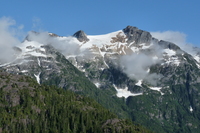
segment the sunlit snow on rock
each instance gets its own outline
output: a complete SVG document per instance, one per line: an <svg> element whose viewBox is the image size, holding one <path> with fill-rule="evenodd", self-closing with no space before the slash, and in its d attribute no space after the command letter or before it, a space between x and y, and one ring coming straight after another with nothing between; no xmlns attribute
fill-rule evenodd
<svg viewBox="0 0 200 133"><path fill-rule="evenodd" d="M190 112L193 112L193 109L190 105Z"/></svg>
<svg viewBox="0 0 200 133"><path fill-rule="evenodd" d="M128 98L130 96L136 96L144 94L142 93L130 93L132 92L128 91L128 87L124 88L126 89L120 89L122 88L118 89L113 83L113 85L117 92L117 97L123 97Z"/></svg>
<svg viewBox="0 0 200 133"><path fill-rule="evenodd" d="M164 58L164 60L165 62L160 65L168 64L166 65L172 64L176 64L174 65L179 66L180 62L179 58L178 57L177 55L176 57L176 52L173 50L168 49L164 49L163 51L163 55L164 57L167 56L167 58Z"/></svg>
<svg viewBox="0 0 200 133"><path fill-rule="evenodd" d="M162 94L160 95L164 95L165 94L161 92L162 87L148 87L152 90L158 91Z"/></svg>
<svg viewBox="0 0 200 133"><path fill-rule="evenodd" d="M23 70L20 72L24 73L28 72L28 70Z"/></svg>
<svg viewBox="0 0 200 133"><path fill-rule="evenodd" d="M41 67L40 59L38 58L37 57L38 65Z"/></svg>
<svg viewBox="0 0 200 133"><path fill-rule="evenodd" d="M135 85L142 87L141 84L142 86L142 80L138 80L138 81Z"/></svg>
<svg viewBox="0 0 200 133"><path fill-rule="evenodd" d="M35 76L38 83L39 85L40 83L40 76L41 72L40 71L38 75L34 74L34 76Z"/></svg>
<svg viewBox="0 0 200 133"><path fill-rule="evenodd" d="M167 54L169 56L177 55L175 54L177 53L173 50L168 49L164 49L163 52Z"/></svg>
<svg viewBox="0 0 200 133"><path fill-rule="evenodd" d="M46 55L42 53L46 52L45 51L45 49L40 46L42 46L44 45L34 41L28 42L30 41L24 41L23 43L18 46L21 50L22 48L22 54L18 58L31 55L31 56L40 57L46 57Z"/></svg>
<svg viewBox="0 0 200 133"><path fill-rule="evenodd" d="M95 82L95 85L98 89L101 85L101 84L97 82L96 84Z"/></svg>

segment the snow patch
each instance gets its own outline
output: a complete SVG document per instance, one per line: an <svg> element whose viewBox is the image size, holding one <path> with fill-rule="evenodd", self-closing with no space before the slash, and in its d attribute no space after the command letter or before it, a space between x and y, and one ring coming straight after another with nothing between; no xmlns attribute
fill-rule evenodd
<svg viewBox="0 0 200 133"><path fill-rule="evenodd" d="M37 58L38 64L41 68L41 63L39 58Z"/></svg>
<svg viewBox="0 0 200 133"><path fill-rule="evenodd" d="M30 55L38 57L40 56L42 57L46 57L46 55L42 53L46 52L45 51L45 50L46 49L42 48L43 44L33 41L26 41L28 40L25 41L18 46L22 51L22 54L17 58L22 57L28 56Z"/></svg>
<svg viewBox="0 0 200 133"><path fill-rule="evenodd" d="M193 109L190 105L190 112L193 112Z"/></svg>
<svg viewBox="0 0 200 133"><path fill-rule="evenodd" d="M135 85L142 87L142 80L138 80L138 81Z"/></svg>
<svg viewBox="0 0 200 133"><path fill-rule="evenodd" d="M105 68L98 68L103 71Z"/></svg>
<svg viewBox="0 0 200 133"><path fill-rule="evenodd" d="M200 68L200 64L199 66L200 61L200 57L197 55L192 55L195 60L197 61L196 66L197 64L198 68Z"/></svg>
<svg viewBox="0 0 200 133"><path fill-rule="evenodd" d="M162 94L160 95L164 95L165 94L161 92L162 87L148 87L152 90L158 91Z"/></svg>
<svg viewBox="0 0 200 133"><path fill-rule="evenodd" d="M9 63L1 64L0 67L2 67L10 65L10 61Z"/></svg>
<svg viewBox="0 0 200 133"><path fill-rule="evenodd" d="M28 70L23 70L20 72L24 73L28 72Z"/></svg>
<svg viewBox="0 0 200 133"><path fill-rule="evenodd" d="M171 63L177 65L175 66L179 66L180 62L179 58L178 57L177 55L176 57L176 51L168 49L164 49L163 52L164 60L165 62L160 65L168 64L169 65Z"/></svg>
<svg viewBox="0 0 200 133"><path fill-rule="evenodd" d="M193 55L193 57L199 64L200 60L200 57L197 55Z"/></svg>
<svg viewBox="0 0 200 133"><path fill-rule="evenodd" d="M124 49L124 47L122 47L122 51L125 55L126 53Z"/></svg>
<svg viewBox="0 0 200 133"><path fill-rule="evenodd" d="M135 53L139 51L140 50L136 47L131 47L131 50Z"/></svg>
<svg viewBox="0 0 200 133"><path fill-rule="evenodd" d="M41 72L40 71L38 75L34 74L34 76L35 76L38 83L39 85L40 83L40 76Z"/></svg>
<svg viewBox="0 0 200 133"><path fill-rule="evenodd" d="M105 62L104 57L106 53L107 52L101 52L100 48L98 48L99 50L100 55L103 57L103 61L105 65L109 68L108 64Z"/></svg>
<svg viewBox="0 0 200 133"><path fill-rule="evenodd" d="M169 59L164 59L165 61L165 63L160 64L162 65L167 64L171 64L170 63L177 65L175 66L179 66L180 62L181 61L177 58L179 57L173 56L171 57L167 58Z"/></svg>
<svg viewBox="0 0 200 133"><path fill-rule="evenodd" d="M199 69L200 69L200 66L197 62L196 64Z"/></svg>
<svg viewBox="0 0 200 133"><path fill-rule="evenodd" d="M116 37L116 35L120 34L122 36L126 37L126 36L122 30L120 30L118 31L102 35L89 35L87 36L89 40L89 41L83 44L81 44L81 49L85 49L90 48L94 45L96 45L98 47L102 47L103 44L107 44L108 45L113 44L111 43L112 37Z"/></svg>
<svg viewBox="0 0 200 133"><path fill-rule="evenodd" d="M134 96L143 95L143 93L130 93L132 92L128 91L128 87L124 88L126 89L117 88L113 83L113 85L117 92L117 97L123 97L128 98L130 96Z"/></svg>
<svg viewBox="0 0 200 133"><path fill-rule="evenodd" d="M149 45L147 45L144 43L138 45L142 48L140 49L148 49L154 44L152 43Z"/></svg>
<svg viewBox="0 0 200 133"><path fill-rule="evenodd" d="M99 47L99 52L102 57L104 58L105 54L106 54L106 52L102 52L100 48Z"/></svg>
<svg viewBox="0 0 200 133"><path fill-rule="evenodd" d="M173 50L168 49L164 49L163 52L163 53L169 55L167 56L171 56L176 55L176 52Z"/></svg>
<svg viewBox="0 0 200 133"><path fill-rule="evenodd" d="M187 60L184 56L183 59L187 61Z"/></svg>
<svg viewBox="0 0 200 133"><path fill-rule="evenodd" d="M132 47L130 46L135 43L135 41L134 41L128 45L128 47Z"/></svg>
<svg viewBox="0 0 200 133"><path fill-rule="evenodd" d="M102 85L101 84L97 82L98 83L94 83L97 88L98 88Z"/></svg>

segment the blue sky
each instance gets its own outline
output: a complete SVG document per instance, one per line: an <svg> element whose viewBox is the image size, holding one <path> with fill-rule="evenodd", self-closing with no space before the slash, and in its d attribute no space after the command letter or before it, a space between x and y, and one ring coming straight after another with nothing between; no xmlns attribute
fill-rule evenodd
<svg viewBox="0 0 200 133"><path fill-rule="evenodd" d="M20 26L23 27L23 31L27 32L31 30L42 31L47 31L55 33L62 36L72 35L74 33L79 30L83 30L90 35L103 34L123 29L128 25L135 26L143 30L150 31L178 31L187 35L186 41L200 47L200 0L56 0L10 0L8 1L4 0L0 0L0 18L4 16L12 18L16 21L16 26Z"/></svg>

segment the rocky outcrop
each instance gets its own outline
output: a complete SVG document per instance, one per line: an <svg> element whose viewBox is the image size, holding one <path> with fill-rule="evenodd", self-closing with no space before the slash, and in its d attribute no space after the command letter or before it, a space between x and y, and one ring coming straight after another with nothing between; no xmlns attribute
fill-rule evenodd
<svg viewBox="0 0 200 133"><path fill-rule="evenodd" d="M57 34L53 33L47 33L52 37L59 37Z"/></svg>
<svg viewBox="0 0 200 133"><path fill-rule="evenodd" d="M80 42L86 42L90 40L88 39L87 36L84 31L80 30L76 32L73 36L77 38Z"/></svg>
<svg viewBox="0 0 200 133"><path fill-rule="evenodd" d="M165 49L169 48L169 49L174 50L177 51L175 50L180 50L180 46L179 48L176 44L166 41L160 40L158 43L159 45Z"/></svg>
<svg viewBox="0 0 200 133"><path fill-rule="evenodd" d="M150 33L139 29L136 27L131 26L127 26L124 30L123 28L123 31L126 35L128 39L127 42L128 43L132 43L133 41L135 45L136 44L146 43L144 44L149 45L151 43L152 37Z"/></svg>

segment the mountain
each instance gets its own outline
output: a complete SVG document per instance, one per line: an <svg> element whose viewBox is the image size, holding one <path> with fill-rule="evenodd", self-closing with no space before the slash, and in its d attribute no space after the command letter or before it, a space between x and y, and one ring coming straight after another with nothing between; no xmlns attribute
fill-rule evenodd
<svg viewBox="0 0 200 133"><path fill-rule="evenodd" d="M124 101L115 97L111 97L111 94L114 93L114 90L109 90L105 92L105 91L99 89L85 77L84 73L80 71L74 66L57 50L53 46L49 45L45 45L34 41L30 41L31 39L28 35L25 41L19 47L21 52L13 62L8 63L1 65L4 71L11 73L15 73L16 74L29 76L37 80L38 84L54 85L65 89L73 91L79 94L90 97L94 99L105 107L116 113L120 118L129 118L129 113L128 108L124 102ZM31 32L30 34L36 35L40 35L40 33ZM47 35L51 38L52 36ZM43 35L40 36L44 37Z"/></svg>
<svg viewBox="0 0 200 133"><path fill-rule="evenodd" d="M128 132L130 133L151 132L138 125L134 124L130 121L119 118L104 108L99 104L93 100L73 93L72 92L63 90L63 89L51 86L40 85L34 80L26 76L9 74L5 72L0 72L0 93L1 97L0 106L0 132L94 132L98 133L102 132L106 133L111 132Z"/></svg>
<svg viewBox="0 0 200 133"><path fill-rule="evenodd" d="M199 102L200 64L200 55L197 48L191 54L174 43L153 37L150 32L144 31L132 26L128 26L122 30L103 35L88 35L83 31L78 31L72 36L62 37L52 33L44 33L30 32L21 45L15 48L16 53L15 58L12 62L4 63L0 65L5 71L13 73L27 75L36 79L39 84L55 85L62 88L67 89L92 98L122 118L128 118L147 127L156 132L198 132L199 128L200 113Z"/></svg>

